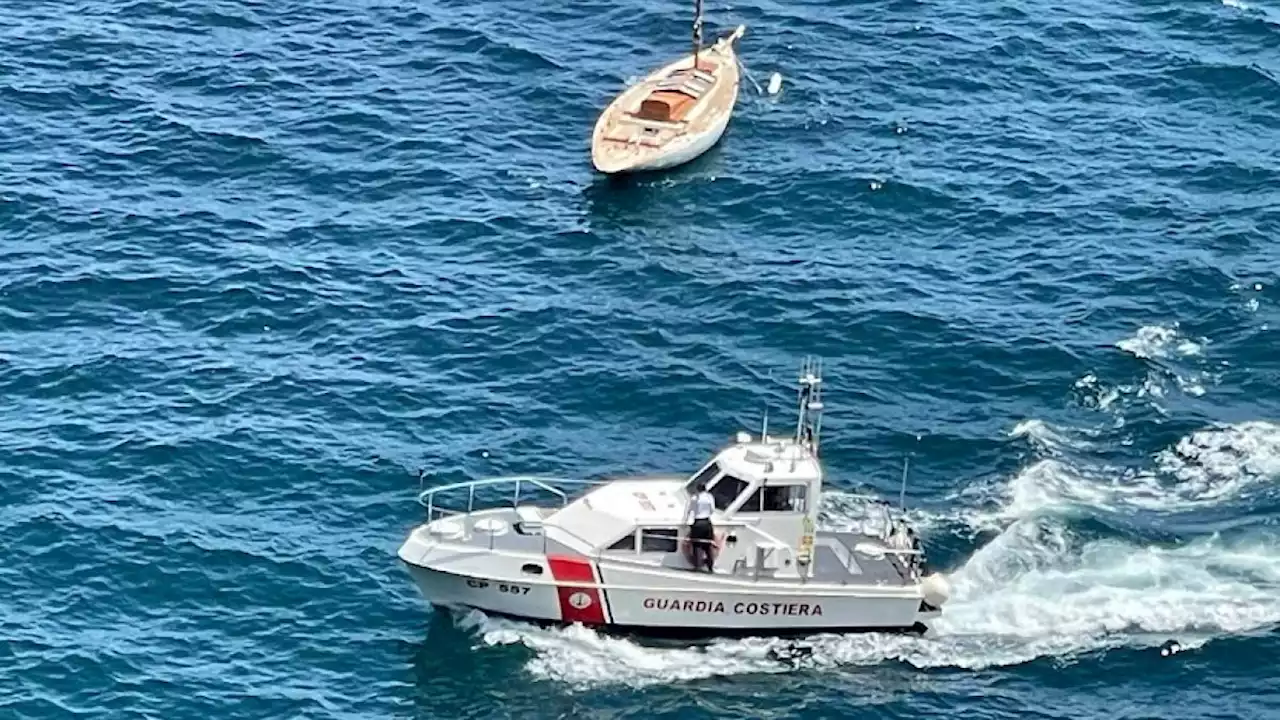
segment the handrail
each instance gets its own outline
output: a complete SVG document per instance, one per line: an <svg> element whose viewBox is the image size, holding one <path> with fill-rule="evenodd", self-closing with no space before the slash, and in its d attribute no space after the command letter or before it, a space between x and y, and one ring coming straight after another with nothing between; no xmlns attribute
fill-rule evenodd
<svg viewBox="0 0 1280 720"><path fill-rule="evenodd" d="M539 520L521 522L520 525L530 530L536 529L541 539L541 554L545 556L548 550L549 531L555 531L580 543L582 547L575 550L591 560L601 561L607 559L626 563L626 557L606 555L606 549L567 527L553 521ZM751 527L758 535L755 546L762 547L761 541L782 548L793 557L796 549L788 543L773 535L757 527ZM876 549L883 555L893 555L901 558L922 555L921 551L884 546ZM918 581L918 575L914 563L906 563L900 571L905 570L910 579ZM858 551L848 547L838 540L831 539L847 552L845 568ZM647 523L636 526L632 532L642 531L648 527L669 527L669 525L659 525L655 523ZM747 523L731 521L717 525L733 527L750 527ZM451 515L466 515L467 513L440 508L436 508L439 513ZM495 536L489 533L489 549L494 550ZM757 573L752 577L753 581L759 578L758 567ZM807 580L807 576L801 572L800 577Z"/></svg>
<svg viewBox="0 0 1280 720"><path fill-rule="evenodd" d="M438 511L455 513L464 511L436 507L435 498L437 494L464 489L468 490L467 514L475 510L475 492L477 488L511 484L515 485L512 503L513 508L519 504L523 485L529 485L549 492L559 497L562 503L562 507L568 505L568 495L563 491L549 484L553 482L571 485L601 485L604 481L584 480L527 475L515 475L468 481L422 489L420 476L420 490L417 501L428 509L428 520L433 518L434 513Z"/></svg>
<svg viewBox="0 0 1280 720"><path fill-rule="evenodd" d="M427 488L420 485L421 490L419 497L422 498L433 494L462 488L486 486L517 482L529 482L549 489L559 494L564 494L557 489L548 487L544 482L558 482L570 484L600 484L599 481L580 480L547 476L523 475L512 475L465 481Z"/></svg>
<svg viewBox="0 0 1280 720"><path fill-rule="evenodd" d="M563 507L569 504L569 494L550 483L574 486L598 486L610 483L610 479L590 480L530 475L513 475L466 481L428 488L420 488L418 502L426 507L429 523L440 517L471 514L476 511L476 489L514 484L511 508L519 507L522 490L528 486L553 494L560 499ZM884 555L893 555L912 567L924 555L923 551L892 546L887 542L900 522L907 521L904 513L896 513L889 503L873 495L854 492L843 494L848 498L866 503L868 512L863 518L879 515L885 521L878 538L886 545L879 549ZM536 524L526 523L542 530L544 554L546 550L547 530L551 529L563 534L582 544L585 553L598 560L603 557L604 548L597 548L594 542L558 523L539 520ZM741 520L736 518L722 518L714 524L720 528L752 528L765 539L795 551L791 545L760 529L758 519ZM436 495L466 488L468 497L466 510L437 506ZM667 528L671 526L670 521L640 521L635 523L633 532L652 528ZM852 557L854 550L846 547ZM491 550L494 538L490 536Z"/></svg>
<svg viewBox="0 0 1280 720"><path fill-rule="evenodd" d="M632 527L637 530L652 529L669 529L674 526L687 527L687 523L683 520L669 521L650 520L646 521L633 521ZM745 520L733 519L713 519L712 523L715 528L734 527L757 527L760 523L758 519Z"/></svg>

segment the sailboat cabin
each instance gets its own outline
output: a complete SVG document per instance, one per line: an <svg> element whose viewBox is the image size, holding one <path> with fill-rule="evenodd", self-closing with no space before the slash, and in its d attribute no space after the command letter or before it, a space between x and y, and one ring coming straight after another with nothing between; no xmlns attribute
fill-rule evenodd
<svg viewBox="0 0 1280 720"><path fill-rule="evenodd" d="M699 60L697 67L685 67L674 70L654 86L654 90L644 98L634 116L639 119L663 122L682 122L699 101L716 85L716 64L705 60Z"/></svg>

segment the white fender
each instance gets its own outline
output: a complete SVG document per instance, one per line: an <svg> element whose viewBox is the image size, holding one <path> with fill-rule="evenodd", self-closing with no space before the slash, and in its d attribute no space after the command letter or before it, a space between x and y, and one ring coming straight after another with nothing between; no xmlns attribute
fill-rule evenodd
<svg viewBox="0 0 1280 720"><path fill-rule="evenodd" d="M928 604L939 608L949 599L951 591L950 585L944 575L935 573L927 576L921 581L921 589L923 598Z"/></svg>

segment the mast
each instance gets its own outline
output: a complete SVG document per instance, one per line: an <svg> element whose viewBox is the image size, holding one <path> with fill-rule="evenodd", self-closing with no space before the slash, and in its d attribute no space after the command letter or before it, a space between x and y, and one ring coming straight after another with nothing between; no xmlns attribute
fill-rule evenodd
<svg viewBox="0 0 1280 720"><path fill-rule="evenodd" d="M693 24L693 55L694 69L698 69L698 61L702 43L702 37L703 5L702 0L695 0L695 16Z"/></svg>

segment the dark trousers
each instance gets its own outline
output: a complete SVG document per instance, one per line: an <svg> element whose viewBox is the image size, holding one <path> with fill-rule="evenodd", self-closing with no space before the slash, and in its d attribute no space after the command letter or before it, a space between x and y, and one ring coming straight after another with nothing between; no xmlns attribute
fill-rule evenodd
<svg viewBox="0 0 1280 720"><path fill-rule="evenodd" d="M704 564L700 561L700 557L705 558L705 567L708 572L712 572L714 564L714 530L710 519L695 519L690 527L689 534L693 559L694 569L698 569Z"/></svg>

